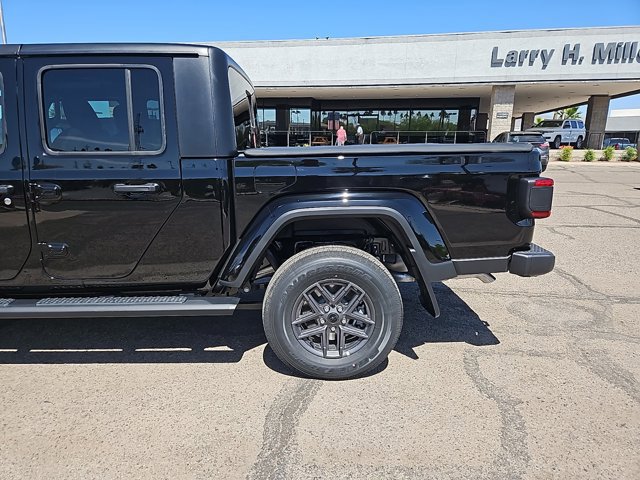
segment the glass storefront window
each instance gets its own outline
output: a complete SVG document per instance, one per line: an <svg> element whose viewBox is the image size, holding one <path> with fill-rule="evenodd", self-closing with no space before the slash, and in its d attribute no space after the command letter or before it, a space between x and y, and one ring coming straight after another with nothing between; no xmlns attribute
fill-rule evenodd
<svg viewBox="0 0 640 480"><path fill-rule="evenodd" d="M408 130L415 131L432 131L438 129L438 110L413 110L411 116L410 129Z"/></svg>
<svg viewBox="0 0 640 480"><path fill-rule="evenodd" d="M412 110L409 130L414 131L449 131L456 130L459 116L459 111L450 109L432 110Z"/></svg>
<svg viewBox="0 0 640 480"><path fill-rule="evenodd" d="M459 114L458 110L441 110L440 115L442 130L451 131L455 131L457 128Z"/></svg>
<svg viewBox="0 0 640 480"><path fill-rule="evenodd" d="M261 131L271 130L275 130L276 126L276 108L258 108L258 121L259 127Z"/></svg>
<svg viewBox="0 0 640 480"><path fill-rule="evenodd" d="M379 117L379 129L385 131L408 130L410 115L408 110L380 110Z"/></svg>
<svg viewBox="0 0 640 480"><path fill-rule="evenodd" d="M347 130L347 143L357 143L356 132L358 123L362 128L364 133L363 143L383 143L466 142L470 137L461 134L474 130L478 108L468 107L448 109L444 108L418 109L391 109L387 108L343 110L317 110L306 107L285 106L273 108L260 108L257 113L263 136L263 144L274 145L321 145L333 143L336 131L342 126ZM276 125L276 116L280 123ZM268 136L265 132L272 131Z"/></svg>
<svg viewBox="0 0 640 480"><path fill-rule="evenodd" d="M311 111L309 108L291 107L289 111L289 121L288 142L289 146L308 146L310 142L311 118Z"/></svg>
<svg viewBox="0 0 640 480"><path fill-rule="evenodd" d="M339 121L340 113L332 111L322 111L321 114L320 123L321 129L325 130L329 130L336 131L339 127Z"/></svg>
<svg viewBox="0 0 640 480"><path fill-rule="evenodd" d="M308 108L302 108L292 107L290 110L290 130L294 131L303 130L309 130L311 123L311 110Z"/></svg>

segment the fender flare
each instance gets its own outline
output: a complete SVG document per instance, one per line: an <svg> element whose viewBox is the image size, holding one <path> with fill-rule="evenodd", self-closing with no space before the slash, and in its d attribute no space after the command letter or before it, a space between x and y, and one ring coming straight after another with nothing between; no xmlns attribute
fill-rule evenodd
<svg viewBox="0 0 640 480"><path fill-rule="evenodd" d="M323 196L281 198L269 205L256 217L231 253L218 278L217 286L224 288L240 288L248 279L256 265L263 257L268 247L284 227L295 221L303 219L341 217L374 218L382 220L404 244L404 248L409 257L410 268L417 273L416 278L421 290L423 306L435 317L439 316L439 309L431 283L455 277L457 273L435 223L420 201L411 195L403 193L374 192L374 193L342 194L339 198ZM438 252L441 258L437 258L433 251ZM428 260L427 254L433 261Z"/></svg>

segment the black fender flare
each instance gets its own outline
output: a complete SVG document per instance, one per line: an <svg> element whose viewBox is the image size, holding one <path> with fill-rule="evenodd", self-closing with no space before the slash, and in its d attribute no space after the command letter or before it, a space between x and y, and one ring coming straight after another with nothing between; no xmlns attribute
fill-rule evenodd
<svg viewBox="0 0 640 480"><path fill-rule="evenodd" d="M401 241L411 268L421 289L423 305L435 318L440 314L439 309L431 283L455 277L457 273L444 241L433 219L423 204L414 196L401 192L363 192L290 196L281 197L266 205L250 224L232 251L223 267L216 283L216 288L241 288L249 279L252 272L263 257L268 247L285 226L299 219L343 217L374 218L382 220Z"/></svg>

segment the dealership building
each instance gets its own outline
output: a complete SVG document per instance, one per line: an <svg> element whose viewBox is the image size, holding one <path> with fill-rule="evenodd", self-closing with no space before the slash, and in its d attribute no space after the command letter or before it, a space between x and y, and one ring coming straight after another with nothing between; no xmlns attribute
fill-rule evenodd
<svg viewBox="0 0 640 480"><path fill-rule="evenodd" d="M500 133L521 125L523 129L533 125L537 114L586 103L587 146L600 148L607 132L607 116L611 99L640 92L640 27L617 27L613 28L562 29L335 39L229 42L215 42L240 64L252 79L257 91L259 116L265 145L319 145L331 142L338 125L345 125L350 139L355 140L356 125L362 125L367 143L468 142L492 140Z"/></svg>

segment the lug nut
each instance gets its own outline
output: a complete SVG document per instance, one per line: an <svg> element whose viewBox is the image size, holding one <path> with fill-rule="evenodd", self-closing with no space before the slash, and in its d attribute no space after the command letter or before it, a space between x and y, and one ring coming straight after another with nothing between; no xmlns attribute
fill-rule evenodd
<svg viewBox="0 0 640 480"><path fill-rule="evenodd" d="M331 327L331 331L334 332L336 331L336 328L335 327Z"/></svg>
<svg viewBox="0 0 640 480"><path fill-rule="evenodd" d="M320 320L320 324L323 325L325 324L325 322L324 318L321 318Z"/></svg>
<svg viewBox="0 0 640 480"><path fill-rule="evenodd" d="M348 322L347 321L346 319L342 319L341 323L344 325Z"/></svg>
<svg viewBox="0 0 640 480"><path fill-rule="evenodd" d="M325 305L324 310L325 313L328 313L330 311L330 307L327 305Z"/></svg>
<svg viewBox="0 0 640 480"><path fill-rule="evenodd" d="M337 312L341 313L343 311L343 307L342 306L338 306L337 308Z"/></svg>

